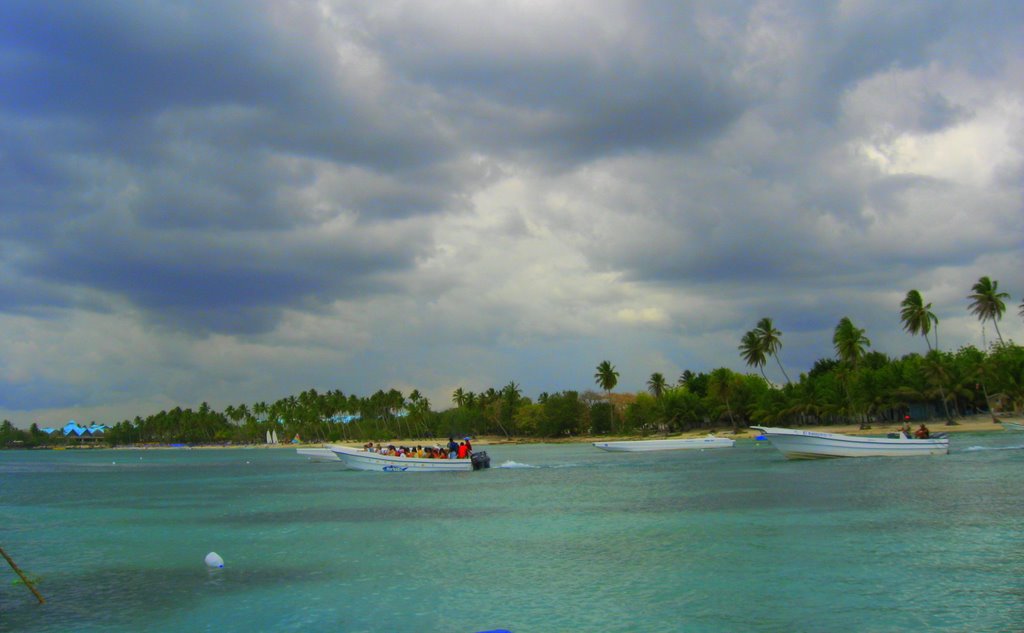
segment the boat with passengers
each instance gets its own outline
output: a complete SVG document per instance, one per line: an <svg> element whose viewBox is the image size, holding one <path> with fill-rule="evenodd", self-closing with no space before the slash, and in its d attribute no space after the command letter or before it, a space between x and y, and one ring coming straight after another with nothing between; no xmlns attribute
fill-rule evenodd
<svg viewBox="0 0 1024 633"><path fill-rule="evenodd" d="M332 446L331 449L348 469L384 472L466 472L490 468L490 459L485 450L474 452L468 457L460 459L414 457L380 453L366 448L352 448L341 446Z"/></svg>

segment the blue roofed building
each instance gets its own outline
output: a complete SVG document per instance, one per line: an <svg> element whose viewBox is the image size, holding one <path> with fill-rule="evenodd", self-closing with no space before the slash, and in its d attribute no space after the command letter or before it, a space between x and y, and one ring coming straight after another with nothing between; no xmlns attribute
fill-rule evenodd
<svg viewBox="0 0 1024 633"><path fill-rule="evenodd" d="M62 427L61 431L64 437L81 443L93 443L102 440L105 432L108 428L107 426L93 422L86 427L81 425L74 420L70 420ZM42 429L52 435L53 430Z"/></svg>

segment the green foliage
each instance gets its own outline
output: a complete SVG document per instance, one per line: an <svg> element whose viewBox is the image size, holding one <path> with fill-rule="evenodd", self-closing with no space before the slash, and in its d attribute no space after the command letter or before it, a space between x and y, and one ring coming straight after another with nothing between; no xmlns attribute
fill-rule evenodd
<svg viewBox="0 0 1024 633"><path fill-rule="evenodd" d="M638 393L634 401L626 406L623 415L623 427L630 432L638 432L645 435L658 431L662 418L662 401L667 394L663 391L658 397L648 393Z"/></svg>
<svg viewBox="0 0 1024 633"><path fill-rule="evenodd" d="M993 378L989 383L989 389L994 390L1011 404L1014 410L1018 412L1024 410L1024 348L1010 344L996 345L987 361L988 366L985 371Z"/></svg>
<svg viewBox="0 0 1024 633"><path fill-rule="evenodd" d="M951 354L929 344L927 355L909 354L897 360L867 348L871 341L845 316L836 327L832 341L838 358L821 358L797 381L778 389L756 374L743 375L723 367L707 373L684 370L676 386L669 386L661 373L652 373L647 383L649 393L641 392L621 410L612 404L609 392L617 385L619 374L608 360L598 365L595 380L609 396L571 391L539 394L537 404L524 395L516 382L477 393L459 388L452 393L453 408L433 412L430 401L416 390L406 396L396 389L380 390L367 397L344 394L339 390L320 393L313 389L272 402L232 405L219 412L203 402L197 409L178 408L113 424L102 438L109 445L149 443L263 443L268 431L274 431L284 443L297 436L304 441L382 441L395 438L430 439L467 434L557 438L588 433L673 433L728 423L734 427L754 423L796 426L853 422L896 421L909 412L926 419L944 410L947 416L967 415L1001 406L1024 411L1024 349L1012 342L994 344L987 352L968 345ZM745 337L741 350L751 366L763 367L768 355L775 355L781 344L770 319L763 319ZM926 335L939 324L917 291L911 291L902 305L901 318L907 332ZM59 433L49 437L35 424L26 432L5 420L0 426L0 447L27 447L65 442ZM998 320L1003 308L996 282L976 283L972 310L984 320ZM341 418L355 417L355 422L341 423Z"/></svg>
<svg viewBox="0 0 1024 633"><path fill-rule="evenodd" d="M661 401L661 422L667 425L667 431L683 431L702 427L707 413L700 394L696 393L687 387L680 387L666 392Z"/></svg>
<svg viewBox="0 0 1024 633"><path fill-rule="evenodd" d="M543 426L545 413L543 404L528 403L518 408L515 415L514 421L514 425L519 434L526 437L536 437L540 435L540 431Z"/></svg>
<svg viewBox="0 0 1024 633"><path fill-rule="evenodd" d="M587 420L586 407L584 403L580 401L578 393L574 391L566 391L549 395L543 405L543 415L540 421L539 435L546 437L562 437L581 434L584 428L584 424Z"/></svg>
<svg viewBox="0 0 1024 633"><path fill-rule="evenodd" d="M596 435L603 435L613 432L614 411L611 403L604 401L591 404L589 411L590 415L590 420L589 433Z"/></svg>
<svg viewBox="0 0 1024 633"><path fill-rule="evenodd" d="M709 374L702 372L694 373L688 370L683 372L686 379L680 382L680 386L684 386L692 393L702 398L707 396L710 378Z"/></svg>
<svg viewBox="0 0 1024 633"><path fill-rule="evenodd" d="M823 358L815 361L807 375L808 379L812 380L824 375L834 372L838 367L839 361L833 358Z"/></svg>

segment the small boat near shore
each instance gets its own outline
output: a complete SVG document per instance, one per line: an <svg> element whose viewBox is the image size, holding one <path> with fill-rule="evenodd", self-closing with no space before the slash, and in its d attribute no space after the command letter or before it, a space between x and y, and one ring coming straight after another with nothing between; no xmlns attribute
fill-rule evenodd
<svg viewBox="0 0 1024 633"><path fill-rule="evenodd" d="M705 438L666 439L654 440L633 440L602 442L592 442L593 446L606 451L615 452L641 452L722 448L734 447L735 441L731 439L718 437L711 435Z"/></svg>
<svg viewBox="0 0 1024 633"><path fill-rule="evenodd" d="M485 451L474 452L470 459L445 459L400 457L381 454L365 450L338 446L333 446L329 449L350 469L356 470L394 472L434 472L469 471L485 469L490 467L490 459Z"/></svg>
<svg viewBox="0 0 1024 633"><path fill-rule="evenodd" d="M788 459L813 459L843 457L904 456L939 455L948 453L949 443L948 437L934 437L926 439L914 439L901 434L894 438L886 438L857 436L783 428L753 426L758 430Z"/></svg>
<svg viewBox="0 0 1024 633"><path fill-rule="evenodd" d="M1014 431L1024 431L1024 424L1015 422L1007 422L1003 421L999 423L1004 427L1005 430Z"/></svg>

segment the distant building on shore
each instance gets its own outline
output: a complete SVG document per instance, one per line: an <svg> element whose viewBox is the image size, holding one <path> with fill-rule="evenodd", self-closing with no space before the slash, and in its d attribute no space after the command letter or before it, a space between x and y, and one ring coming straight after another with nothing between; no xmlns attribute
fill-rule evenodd
<svg viewBox="0 0 1024 633"><path fill-rule="evenodd" d="M44 433L52 437L56 434L79 443L93 443L102 440L105 432L108 430L107 426L93 422L86 427L80 425L74 420L69 420L62 428L46 427L39 429Z"/></svg>

